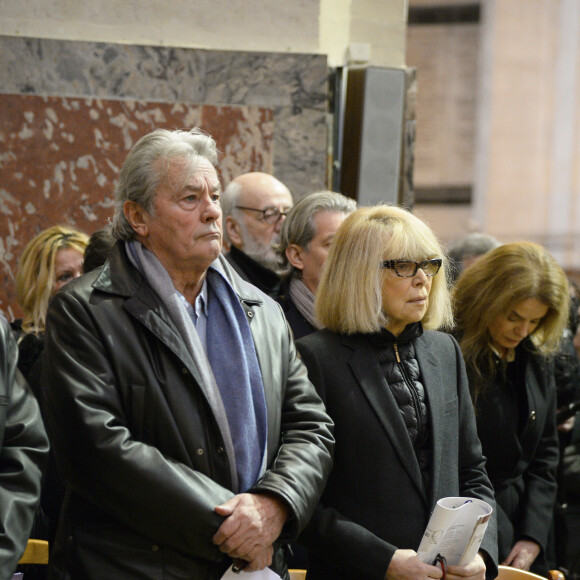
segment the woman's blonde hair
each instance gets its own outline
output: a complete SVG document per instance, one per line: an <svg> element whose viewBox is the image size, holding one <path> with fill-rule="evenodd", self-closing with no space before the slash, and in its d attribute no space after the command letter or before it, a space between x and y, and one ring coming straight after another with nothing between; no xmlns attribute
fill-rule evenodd
<svg viewBox="0 0 580 580"><path fill-rule="evenodd" d="M89 239L86 234L70 227L57 225L49 228L36 235L26 246L20 258L16 278L16 298L24 313L22 324L23 332L43 333L45 329L46 314L56 281L55 270L55 259L58 251L65 248L75 249L83 254L87 246Z"/></svg>
<svg viewBox="0 0 580 580"><path fill-rule="evenodd" d="M473 377L472 391L476 397L483 383L496 374L496 367L489 345L491 341L489 327L499 315L508 315L517 304L533 297L548 306L548 311L529 337L538 351L544 354L554 352L557 348L569 316L569 292L567 276L549 252L540 245L530 242L517 242L503 245L487 253L465 270L457 282L453 291L453 301L460 343L466 364Z"/></svg>
<svg viewBox="0 0 580 580"><path fill-rule="evenodd" d="M452 327L452 312L446 278L447 260L435 235L425 223L405 209L389 205L379 205L359 209L347 216L335 235L321 278L316 296L315 311L320 323L331 330L347 334L377 332L388 324L388 319L382 308L383 261L389 259L406 259L416 261L440 257L443 261L440 272L433 278L428 307L422 322L425 328Z"/></svg>

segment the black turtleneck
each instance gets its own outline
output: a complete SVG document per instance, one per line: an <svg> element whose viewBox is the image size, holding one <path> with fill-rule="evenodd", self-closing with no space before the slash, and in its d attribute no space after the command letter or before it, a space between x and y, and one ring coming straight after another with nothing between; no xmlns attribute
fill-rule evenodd
<svg viewBox="0 0 580 580"><path fill-rule="evenodd" d="M266 268L240 250L232 245L230 250L225 256L227 260L241 277L255 286L265 293L275 299L280 295L282 284L280 277L273 271Z"/></svg>

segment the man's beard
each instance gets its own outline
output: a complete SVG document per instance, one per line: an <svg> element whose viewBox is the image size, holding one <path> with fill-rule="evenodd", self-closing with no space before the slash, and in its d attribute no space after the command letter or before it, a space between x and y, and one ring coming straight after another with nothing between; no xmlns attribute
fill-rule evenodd
<svg viewBox="0 0 580 580"><path fill-rule="evenodd" d="M272 246L279 241L279 234L274 234L270 246L264 247L262 243L255 239L246 228L244 224L240 223L244 245L243 248L243 252L248 256L264 267L275 272L277 272L279 268L278 256Z"/></svg>

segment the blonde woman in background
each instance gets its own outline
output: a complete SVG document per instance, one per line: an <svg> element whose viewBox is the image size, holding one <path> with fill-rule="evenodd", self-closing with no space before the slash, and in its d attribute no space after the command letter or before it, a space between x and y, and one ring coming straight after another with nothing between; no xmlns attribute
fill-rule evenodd
<svg viewBox="0 0 580 580"><path fill-rule="evenodd" d="M12 323L12 327L18 338L18 368L26 378L37 399L41 402L40 392L41 356L44 349L46 315L49 302L53 295L68 282L82 274L84 254L89 239L86 234L68 226L56 225L40 232L26 245L20 258L16 276L16 298L23 312L23 318ZM31 534L32 538L45 539L52 543L56 529L60 507L64 497L64 488L57 471L54 458L50 452L47 471L43 481L41 495L41 505L36 514ZM30 565L19 566L28 580L44 580L46 573L45 567Z"/></svg>
<svg viewBox="0 0 580 580"><path fill-rule="evenodd" d="M89 238L85 233L67 226L57 225L40 232L27 244L20 258L16 278L16 299L24 314L22 319L13 324L18 334L19 356L19 369L27 378L33 365L43 351L46 314L49 302L54 293L71 280L83 274L83 257Z"/></svg>
<svg viewBox="0 0 580 580"><path fill-rule="evenodd" d="M545 552L556 496L556 470L558 463L558 443L556 427L556 389L554 381L552 354L557 350L569 314L569 289L566 275L547 250L533 242L508 243L486 254L464 272L455 286L454 295L457 336L465 359L471 392L476 412L478 432L487 461L486 467L495 490L498 513L498 534L500 563L548 576Z"/></svg>

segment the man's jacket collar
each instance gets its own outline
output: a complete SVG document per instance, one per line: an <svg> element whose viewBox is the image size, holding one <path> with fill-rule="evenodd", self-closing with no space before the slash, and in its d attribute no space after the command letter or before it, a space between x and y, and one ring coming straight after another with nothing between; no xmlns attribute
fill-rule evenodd
<svg viewBox="0 0 580 580"><path fill-rule="evenodd" d="M122 296L133 296L143 284L144 280L140 272L134 268L126 255L125 245L124 241L119 241L111 251L108 259L97 276L93 284L94 289L111 294L116 294ZM209 266L220 272L229 282L243 303L261 305L265 296L255 287L241 278L229 264L222 254Z"/></svg>

